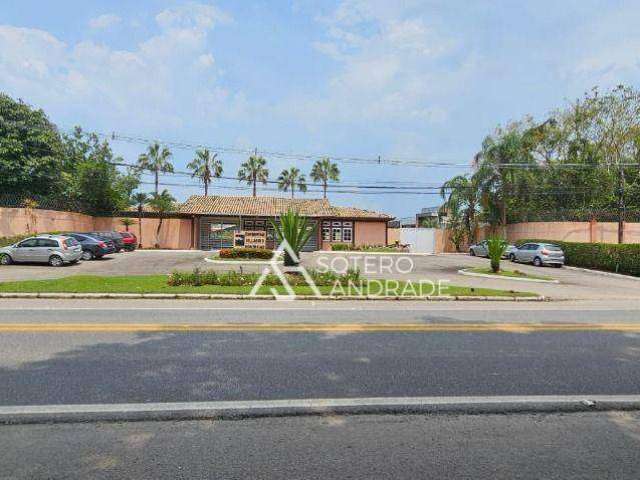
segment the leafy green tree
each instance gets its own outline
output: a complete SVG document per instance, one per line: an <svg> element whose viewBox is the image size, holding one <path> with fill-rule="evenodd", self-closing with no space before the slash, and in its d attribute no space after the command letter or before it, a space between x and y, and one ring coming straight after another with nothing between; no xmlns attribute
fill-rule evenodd
<svg viewBox="0 0 640 480"><path fill-rule="evenodd" d="M291 198L294 198L294 193L297 186L299 191L303 192L307 191L306 181L305 176L301 173L299 169L295 167L291 167L291 168L287 170L283 170L278 178L278 186L280 190L286 191L291 190Z"/></svg>
<svg viewBox="0 0 640 480"><path fill-rule="evenodd" d="M138 221L139 233L138 237L139 247L142 248L142 220L144 208L149 202L149 197L147 193L141 192L136 192L131 197L131 204L135 206L138 214Z"/></svg>
<svg viewBox="0 0 640 480"><path fill-rule="evenodd" d="M205 196L208 196L208 188L214 178L220 178L223 172L222 162L217 157L217 153L212 154L207 148L196 151L196 157L186 167L193 171L192 178L196 177L203 183Z"/></svg>
<svg viewBox="0 0 640 480"><path fill-rule="evenodd" d="M257 193L257 182L261 182L262 184L266 184L270 173L266 167L266 161L262 156L252 155L247 161L242 163L238 172L238 179L245 182L253 187L253 197L256 197Z"/></svg>
<svg viewBox="0 0 640 480"><path fill-rule="evenodd" d="M101 141L96 134L85 134L80 127L76 127L71 135L64 137L64 145L65 159L63 167L60 173L63 184L61 188L60 196L76 200L88 213L100 215L113 213L124 210L128 207L131 194L139 184L138 174L130 169L125 173L120 172L115 164L124 161L119 157L114 157L108 141Z"/></svg>
<svg viewBox="0 0 640 480"><path fill-rule="evenodd" d="M120 220L120 223L125 227L125 231L129 232L129 227L135 224L136 223L133 219L125 217Z"/></svg>
<svg viewBox="0 0 640 480"><path fill-rule="evenodd" d="M315 162L312 168L311 175L312 180L316 182L322 183L323 189L323 198L327 198L327 189L329 181L334 181L338 183L340 172L337 164L333 162L328 158L324 158Z"/></svg>
<svg viewBox="0 0 640 480"><path fill-rule="evenodd" d="M43 111L33 108L21 101L16 101L7 95L0 93L0 192L12 194L47 195L54 194L60 185L60 174L64 156L62 139L55 125L51 123Z"/></svg>
<svg viewBox="0 0 640 480"><path fill-rule="evenodd" d="M315 233L315 229L310 227L307 218L300 215L294 210L290 209L280 217L280 223L271 222L279 242L286 241L299 261L299 254L303 247L309 239ZM299 263L285 249L284 262L284 266L295 266Z"/></svg>
<svg viewBox="0 0 640 480"><path fill-rule="evenodd" d="M164 217L175 209L175 198L165 189L159 194L154 193L148 202L149 206L159 214L159 222L156 231L155 248L160 248L160 243L159 239Z"/></svg>
<svg viewBox="0 0 640 480"><path fill-rule="evenodd" d="M147 151L139 156L138 161L138 166L140 169L151 170L154 174L155 193L157 196L159 189L159 177L160 173L173 173L174 169L171 160L172 154L167 147L162 147L157 141L155 143L149 146Z"/></svg>

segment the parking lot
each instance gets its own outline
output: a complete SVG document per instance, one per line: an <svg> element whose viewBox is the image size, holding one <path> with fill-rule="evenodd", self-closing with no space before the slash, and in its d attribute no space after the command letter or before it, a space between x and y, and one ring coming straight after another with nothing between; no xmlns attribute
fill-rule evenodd
<svg viewBox="0 0 640 480"><path fill-rule="evenodd" d="M503 261L503 268L516 269L529 273L547 275L559 280L559 284L532 283L507 279L492 279L463 276L457 273L458 269L488 265L488 259L454 254L423 256L416 255L390 256L394 263L391 273L379 268L382 255L369 255L368 265L373 265L373 271L366 273L364 266L364 253L338 253L316 252L303 255L303 265L316 268L321 265L335 265L340 269L347 263L358 267L367 276L373 278L392 278L417 280L426 279L434 281L443 280L455 285L504 289L534 292L555 299L640 299L640 279L617 276L607 276L565 267L560 269L546 267L540 268ZM110 255L99 260L83 261L77 264L56 268L40 264L18 264L0 267L0 282L57 278L73 275L104 275L109 276L159 274L168 274L175 270L190 270L194 268L251 272L260 272L265 266L261 264L217 264L206 262L205 257L211 253L199 251L175 251L140 250ZM395 263L400 258L404 258L401 265Z"/></svg>

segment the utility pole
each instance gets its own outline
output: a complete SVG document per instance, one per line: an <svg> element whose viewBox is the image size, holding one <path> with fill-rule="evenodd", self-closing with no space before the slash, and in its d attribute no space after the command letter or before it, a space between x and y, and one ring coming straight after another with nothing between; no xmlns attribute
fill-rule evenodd
<svg viewBox="0 0 640 480"><path fill-rule="evenodd" d="M623 168L621 164L619 167L618 190L618 196L619 194L618 203L618 243L622 244L624 240L624 229L625 211L624 190L625 184Z"/></svg>

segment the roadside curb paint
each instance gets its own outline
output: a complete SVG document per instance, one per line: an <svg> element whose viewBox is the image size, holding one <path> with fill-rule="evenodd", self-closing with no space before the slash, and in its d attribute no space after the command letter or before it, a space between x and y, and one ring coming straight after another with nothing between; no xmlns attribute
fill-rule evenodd
<svg viewBox="0 0 640 480"><path fill-rule="evenodd" d="M196 293L176 294L149 293L145 294L127 293L43 293L0 292L0 298L26 299L33 298L59 299L177 299L230 300L279 300L278 296L270 295L210 294L200 294ZM408 296L337 296L323 295L319 297L311 295L297 295L295 299L286 301L307 300L317 301L328 300L395 301L496 301L524 302L547 301L550 300L543 296L520 297L498 296L426 296L422 297Z"/></svg>
<svg viewBox="0 0 640 480"><path fill-rule="evenodd" d="M234 420L252 418L331 415L396 414L497 414L620 411L640 410L640 395L578 395L556 396L543 396L444 397L425 397L318 399L299 399L285 400L152 403L58 405L14 406L0 407L0 424L23 424L119 421L197 420L202 419Z"/></svg>

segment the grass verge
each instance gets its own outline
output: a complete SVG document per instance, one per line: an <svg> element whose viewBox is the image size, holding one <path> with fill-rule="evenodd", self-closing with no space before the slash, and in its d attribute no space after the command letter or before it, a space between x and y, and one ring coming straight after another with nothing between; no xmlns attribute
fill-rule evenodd
<svg viewBox="0 0 640 480"><path fill-rule="evenodd" d="M490 268L480 267L476 267L468 270L474 273L486 274L498 276L502 277L517 278L523 278L541 280L553 281L555 279L549 276L530 274L517 270L501 270L497 273L494 273Z"/></svg>
<svg viewBox="0 0 640 480"><path fill-rule="evenodd" d="M215 285L193 286L168 286L166 275L118 276L96 276L80 275L57 279L10 282L0 283L0 292L21 293L170 293L243 294L249 294L253 287L247 286L225 286ZM512 297L537 296L533 293L483 288L477 288L448 285L447 289L442 293L451 296L491 296ZM297 295L313 295L312 289L307 286L297 286L293 289ZM329 294L334 290L332 286L319 287L321 294ZM397 294L400 295L406 286L405 282L398 282ZM262 294L271 294L271 287L264 287L258 292ZM391 287L396 285L387 280L382 282ZM277 287L279 293L286 293L283 287ZM429 288L425 287L424 295L430 295ZM376 291L372 284L372 294ZM339 291L333 294L341 295Z"/></svg>

